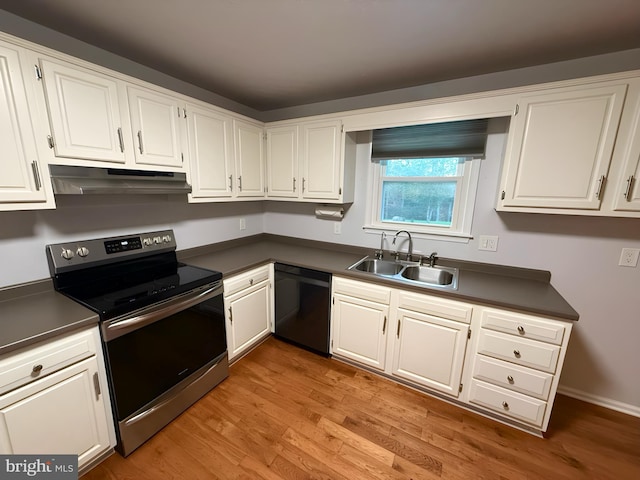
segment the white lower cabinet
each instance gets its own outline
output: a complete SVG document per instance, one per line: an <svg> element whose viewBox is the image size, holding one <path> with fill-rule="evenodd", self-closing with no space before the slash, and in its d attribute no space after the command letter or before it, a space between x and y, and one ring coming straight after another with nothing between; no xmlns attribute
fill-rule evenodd
<svg viewBox="0 0 640 480"><path fill-rule="evenodd" d="M452 300L440 296L419 293L333 276L333 301L331 339L332 353L335 357L356 363L429 392L443 394L457 403L526 430L540 433L546 431L571 331L571 323L557 319L542 317Z"/></svg>
<svg viewBox="0 0 640 480"><path fill-rule="evenodd" d="M0 452L4 454L77 454L80 470L110 451L115 444L115 435L98 329L93 328L0 357L0 420Z"/></svg>
<svg viewBox="0 0 640 480"><path fill-rule="evenodd" d="M463 303L333 276L332 340L332 354L381 371L388 375L456 397L458 394L465 354L472 308Z"/></svg>
<svg viewBox="0 0 640 480"><path fill-rule="evenodd" d="M410 381L453 396L458 396L467 341L469 326L458 322L400 308L397 312L397 325L392 374Z"/></svg>
<svg viewBox="0 0 640 480"><path fill-rule="evenodd" d="M470 364L464 381L471 386L467 391L466 401L472 405L481 407L502 418L517 422L535 430L543 432L547 429L572 326L569 322L491 308L479 308L474 319L475 325L471 353L469 357Z"/></svg>
<svg viewBox="0 0 640 480"><path fill-rule="evenodd" d="M386 354L386 332L389 308L388 306L347 296L336 294L333 308L334 312L333 353L351 359L380 370L384 370Z"/></svg>
<svg viewBox="0 0 640 480"><path fill-rule="evenodd" d="M245 353L271 333L273 325L272 283L273 273L271 264L269 264L224 280L224 298L227 344L229 361L236 359Z"/></svg>

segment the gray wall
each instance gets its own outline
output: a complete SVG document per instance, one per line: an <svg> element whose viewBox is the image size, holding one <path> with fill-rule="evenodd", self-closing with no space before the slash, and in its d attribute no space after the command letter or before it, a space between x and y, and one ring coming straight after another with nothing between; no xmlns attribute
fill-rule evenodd
<svg viewBox="0 0 640 480"><path fill-rule="evenodd" d="M550 270L553 284L581 315L572 337L561 385L588 399L640 413L640 385L636 358L637 342L640 337L640 300L638 296L640 269L616 267L622 246L640 248L640 220L626 219L498 213L494 211L499 168L505 142L506 121L492 121L487 159L483 161L472 232L476 237L481 234L499 235L498 252L478 252L476 239L468 244L417 240L415 248L428 252L435 250L442 256ZM362 231L367 198L365 182L358 182L355 201L342 222L342 235L333 234L333 221L315 219L312 205L270 202L198 205L188 205L185 201L158 196L142 200L134 197L109 200L78 197L61 200L56 211L0 212L0 287L48 277L43 245L67 240L173 227L181 249L203 245L263 231L375 248L380 237ZM256 112L211 93L34 24L0 10L0 30L65 52L259 119L272 120L416 100L640 68L640 50L636 50L452 81L384 93L269 112ZM369 166L365 145L360 145L357 169L358 178L366 178ZM246 217L247 230L240 232L237 220Z"/></svg>

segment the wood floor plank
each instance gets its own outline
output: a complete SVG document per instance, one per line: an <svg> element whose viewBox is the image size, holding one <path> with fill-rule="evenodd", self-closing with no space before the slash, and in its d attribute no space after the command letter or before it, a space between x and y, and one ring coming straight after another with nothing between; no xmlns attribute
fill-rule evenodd
<svg viewBox="0 0 640 480"><path fill-rule="evenodd" d="M233 365L228 378L127 458L115 454L83 476L83 480L233 479L244 480L381 480L554 479L598 479L635 480L640 477L640 419L558 395L556 400L549 431L544 438L539 438L336 360L324 358L271 338Z"/></svg>

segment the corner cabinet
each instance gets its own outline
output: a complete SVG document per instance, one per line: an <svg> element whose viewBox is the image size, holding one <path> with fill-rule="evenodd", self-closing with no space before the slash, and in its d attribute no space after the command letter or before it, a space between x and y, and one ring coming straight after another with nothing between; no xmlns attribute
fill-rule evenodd
<svg viewBox="0 0 640 480"><path fill-rule="evenodd" d="M190 201L212 201L217 199L232 198L232 185L234 172L233 121L231 117L213 109L193 104L187 104L187 128L192 192L189 197Z"/></svg>
<svg viewBox="0 0 640 480"><path fill-rule="evenodd" d="M44 453L77 454L80 472L111 452L115 444L115 434L98 327L93 328L35 345L0 357L0 452L4 454L40 454Z"/></svg>
<svg viewBox="0 0 640 480"><path fill-rule="evenodd" d="M223 280L224 290L224 300L228 354L230 362L236 360L267 337L273 331L273 303L272 299L273 271L273 265L269 264Z"/></svg>
<svg viewBox="0 0 640 480"><path fill-rule="evenodd" d="M25 83L22 65L25 50L0 41L0 157L0 211L26 209L53 208L53 196L48 181L47 165L42 162L37 148L33 124L33 115L30 106L30 84Z"/></svg>
<svg viewBox="0 0 640 480"><path fill-rule="evenodd" d="M341 120L326 120L324 121L310 121L293 124L274 124L266 127L267 145L267 199L325 203L352 203L354 198L355 178L355 133L344 134Z"/></svg>
<svg viewBox="0 0 640 480"><path fill-rule="evenodd" d="M331 352L334 357L365 368L495 419L539 435L547 429L573 324L561 320L452 300L447 298L334 276L331 340Z"/></svg>
<svg viewBox="0 0 640 480"><path fill-rule="evenodd" d="M639 137L638 130L638 92L640 79L631 78L617 81L602 82L548 90L519 97L511 124L502 175L497 210L522 212L612 216L640 216L635 196L640 196L633 184L638 172Z"/></svg>

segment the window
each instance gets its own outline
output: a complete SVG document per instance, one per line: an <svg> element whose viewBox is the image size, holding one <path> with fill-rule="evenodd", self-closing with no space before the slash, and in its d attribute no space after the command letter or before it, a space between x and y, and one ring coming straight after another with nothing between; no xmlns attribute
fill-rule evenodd
<svg viewBox="0 0 640 480"><path fill-rule="evenodd" d="M469 238L479 173L480 158L484 153L484 146L486 139L486 121L469 121L393 128L373 131L372 161L373 181L369 206L369 227L379 229L408 230L413 233L419 233ZM473 142L468 141L473 136ZM435 152L439 155L429 155Z"/></svg>

